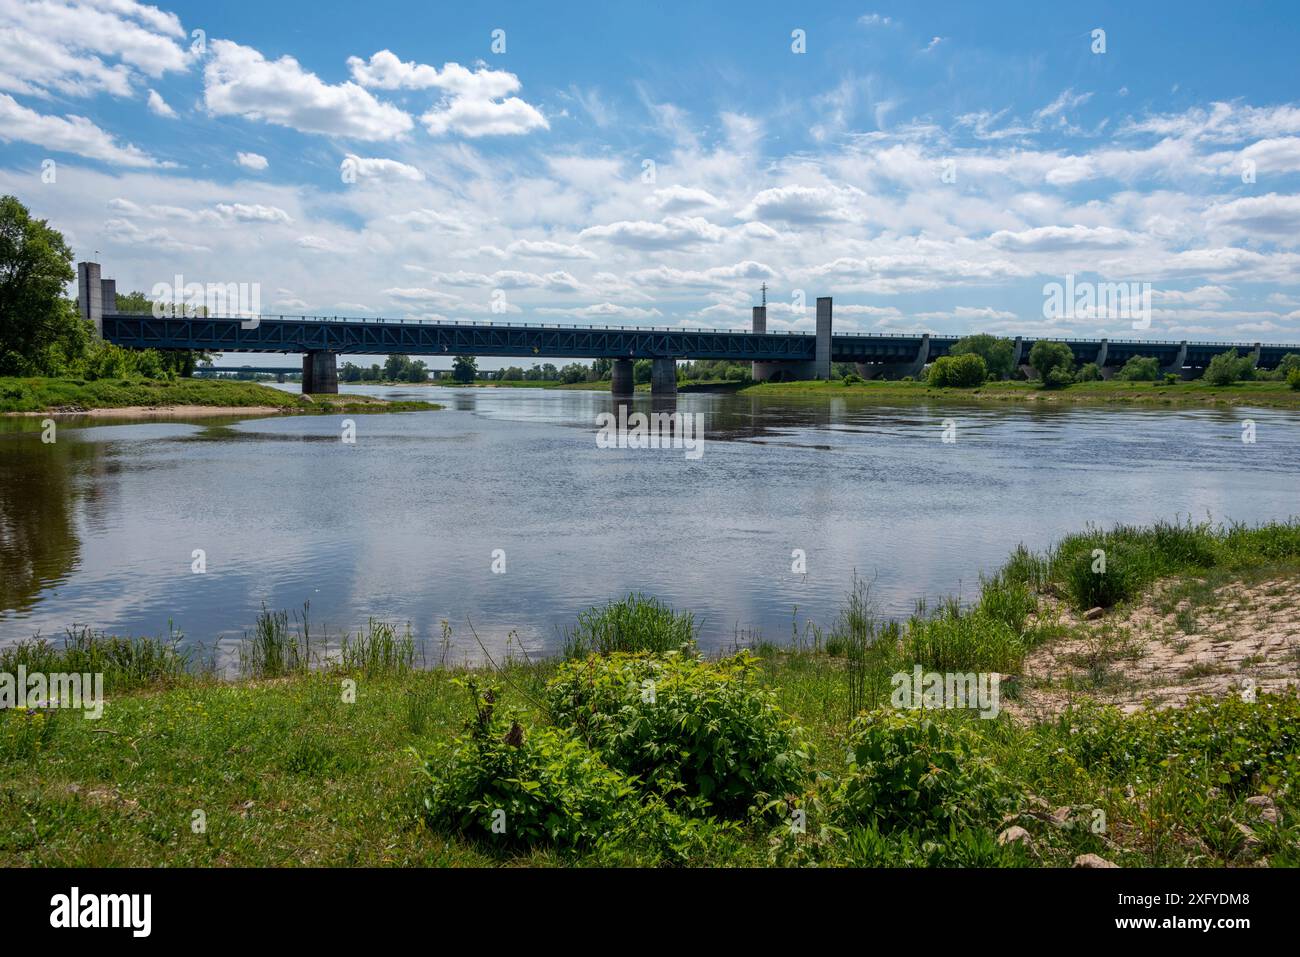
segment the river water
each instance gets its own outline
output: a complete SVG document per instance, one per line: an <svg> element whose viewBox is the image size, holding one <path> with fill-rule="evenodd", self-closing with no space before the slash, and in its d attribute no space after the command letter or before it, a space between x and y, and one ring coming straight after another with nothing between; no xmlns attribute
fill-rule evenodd
<svg viewBox="0 0 1300 957"><path fill-rule="evenodd" d="M309 609L314 634L354 631L372 616L396 622L437 645L444 619L451 625L453 660L481 657L469 625L494 655L516 639L531 654L554 652L577 611L638 589L695 613L706 648L755 639L789 640L793 622L830 625L855 572L871 580L882 611L904 617L919 597L971 592L1021 542L1038 549L1085 525L1193 517L1253 522L1295 516L1300 468L1300 415L1281 411L909 405L691 394L678 397L677 411L704 414L704 454L693 461L683 450L598 448L597 416L616 407L605 392L361 387L354 391L443 402L445 411L355 417L355 443L344 442L341 416L133 422L60 420L56 443L42 443L39 419L0 421L0 645L81 624L120 635L167 635L171 629L225 662L261 609ZM806 555L806 572L792 571L795 549ZM1255 443L1242 443L1245 420L1254 422ZM194 551L202 550L207 570L196 574Z"/></svg>

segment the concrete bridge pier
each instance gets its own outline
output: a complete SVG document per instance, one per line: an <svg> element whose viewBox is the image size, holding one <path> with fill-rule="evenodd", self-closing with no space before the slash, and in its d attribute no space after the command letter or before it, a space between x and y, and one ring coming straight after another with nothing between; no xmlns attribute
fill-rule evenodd
<svg viewBox="0 0 1300 957"><path fill-rule="evenodd" d="M1173 362L1160 368L1161 374L1174 374L1184 378L1190 378L1183 368L1186 361L1188 349L1188 342L1184 339L1180 344L1179 350Z"/></svg>
<svg viewBox="0 0 1300 957"><path fill-rule="evenodd" d="M336 359L335 353L325 350L307 352L303 355L302 394L338 394L338 383Z"/></svg>
<svg viewBox="0 0 1300 957"><path fill-rule="evenodd" d="M612 363L611 374L611 393L616 396L631 396L634 392L633 360L627 358L615 358Z"/></svg>
<svg viewBox="0 0 1300 957"><path fill-rule="evenodd" d="M751 378L756 382L768 381L771 377L774 370L771 363L753 361L751 365ZM752 307L752 333L766 334L766 305Z"/></svg>
<svg viewBox="0 0 1300 957"><path fill-rule="evenodd" d="M653 396L676 396L677 390L676 361L672 358L653 358L652 363L651 392Z"/></svg>

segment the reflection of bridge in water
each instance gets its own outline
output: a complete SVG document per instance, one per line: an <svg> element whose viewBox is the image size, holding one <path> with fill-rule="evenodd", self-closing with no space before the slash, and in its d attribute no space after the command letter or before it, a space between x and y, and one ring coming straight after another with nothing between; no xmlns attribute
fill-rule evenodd
<svg viewBox="0 0 1300 957"><path fill-rule="evenodd" d="M961 337L926 334L832 334L832 298L817 298L814 333L767 332L766 306L754 307L750 331L639 327L603 327L534 323L492 323L300 316L158 316L117 313L112 280L100 280L98 264L79 263L82 311L106 340L124 347L260 353L302 352L302 368L254 370L302 374L304 393L338 392L336 356L342 354L464 355L548 359L612 359L611 390L619 395L633 392L633 362L645 358L652 362L651 392L656 395L675 394L677 359L750 361L755 381L830 378L832 363L854 363L864 378L918 376L927 363L947 354ZM1200 374L1214 356L1235 347L1262 369L1274 369L1287 352L1300 352L1300 347L1249 343L1087 339L1056 339L1070 348L1078 364L1095 362L1105 377L1135 356L1155 358L1163 371L1190 378ZM1013 338L1015 367L1023 367L1038 336Z"/></svg>

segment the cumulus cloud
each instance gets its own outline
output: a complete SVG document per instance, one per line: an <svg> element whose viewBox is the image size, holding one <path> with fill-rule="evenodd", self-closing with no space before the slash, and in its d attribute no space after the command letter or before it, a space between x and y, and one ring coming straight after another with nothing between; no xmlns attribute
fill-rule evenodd
<svg viewBox="0 0 1300 957"><path fill-rule="evenodd" d="M269 163L266 157L256 153L240 151L236 155L236 161L238 165L247 169L255 171L261 171L268 168Z"/></svg>
<svg viewBox="0 0 1300 957"><path fill-rule="evenodd" d="M797 225L811 225L841 222L850 218L849 204L861 193L851 188L813 187L798 185L787 185L762 190L756 194L748 205L737 214L741 218L779 221Z"/></svg>
<svg viewBox="0 0 1300 957"><path fill-rule="evenodd" d="M419 182L425 179L424 173L415 167L395 160L383 158L366 158L349 153L340 165L340 170L343 174L354 173L358 179L401 180Z"/></svg>
<svg viewBox="0 0 1300 957"><path fill-rule="evenodd" d="M680 248L703 243L717 243L726 237L726 230L699 217L667 217L662 222L638 221L622 221L586 228L580 233L581 238L602 240L614 244L640 249L661 249Z"/></svg>
<svg viewBox="0 0 1300 957"><path fill-rule="evenodd" d="M413 128L412 118L398 107L380 101L357 83L327 84L288 55L270 62L258 50L227 40L214 40L209 45L212 55L204 70L204 103L212 114L240 116L308 132L373 141L396 139Z"/></svg>
<svg viewBox="0 0 1300 957"><path fill-rule="evenodd" d="M150 111L156 115L166 118L176 118L176 113L156 90L149 89L147 99L147 105Z"/></svg>
<svg viewBox="0 0 1300 957"><path fill-rule="evenodd" d="M32 143L54 151L66 152L124 167L159 167L169 165L158 161L132 144L121 145L107 132L85 117L73 115L62 117L41 114L20 105L10 95L0 93L0 141L8 142L19 141Z"/></svg>

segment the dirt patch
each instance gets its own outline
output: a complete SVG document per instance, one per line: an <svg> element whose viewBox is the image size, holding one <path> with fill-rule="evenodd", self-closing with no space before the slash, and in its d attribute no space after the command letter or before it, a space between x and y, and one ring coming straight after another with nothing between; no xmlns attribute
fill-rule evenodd
<svg viewBox="0 0 1300 957"><path fill-rule="evenodd" d="M1198 695L1220 696L1281 689L1300 684L1300 576L1284 576L1250 584L1234 583L1218 587L1195 599L1170 600L1171 588L1157 589L1147 602L1120 615L1089 622L1062 615L1062 623L1072 626L1073 636L1036 649L1026 658L1019 700L1005 705L1014 716L1032 719L1048 718L1085 697L1129 711L1177 706Z"/></svg>

